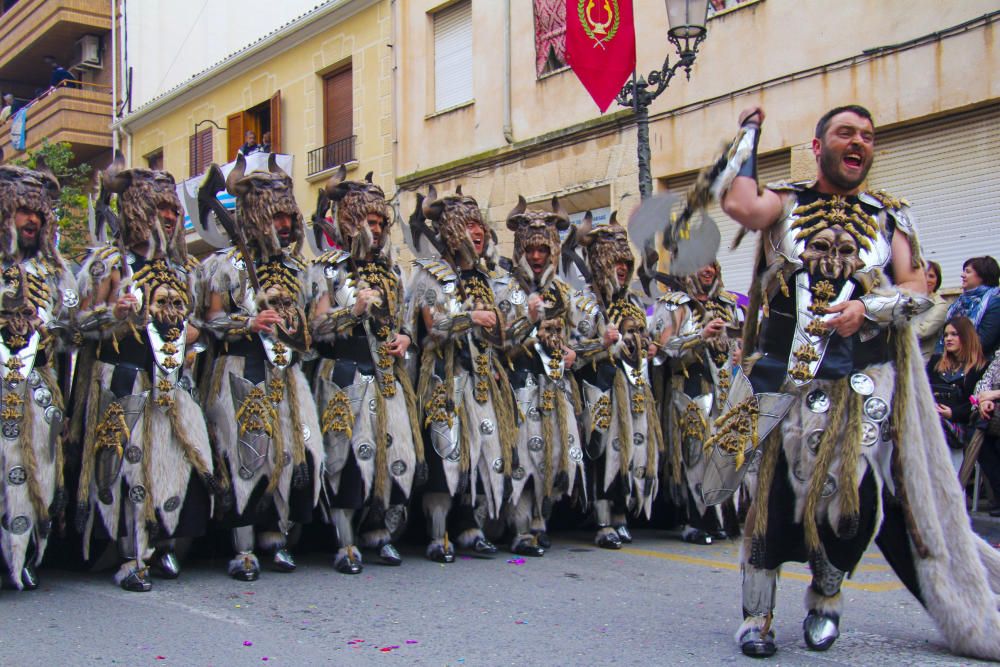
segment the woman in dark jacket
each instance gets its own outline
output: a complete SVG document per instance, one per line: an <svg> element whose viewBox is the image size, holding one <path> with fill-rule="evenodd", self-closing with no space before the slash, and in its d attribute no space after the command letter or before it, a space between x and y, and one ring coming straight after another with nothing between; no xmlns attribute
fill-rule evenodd
<svg viewBox="0 0 1000 667"><path fill-rule="evenodd" d="M973 411L973 406L969 398L975 394L976 386L984 371L986 365L981 344L974 325L967 317L956 317L948 320L944 326L943 353L932 357L927 366L928 378L937 403L937 408L956 470L961 466L965 447L971 434L970 421Z"/></svg>

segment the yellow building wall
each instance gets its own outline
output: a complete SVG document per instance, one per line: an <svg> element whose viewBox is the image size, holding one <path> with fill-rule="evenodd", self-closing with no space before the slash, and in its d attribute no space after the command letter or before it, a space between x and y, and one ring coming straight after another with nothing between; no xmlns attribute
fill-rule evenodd
<svg viewBox="0 0 1000 667"><path fill-rule="evenodd" d="M132 137L131 166L146 166L145 156L162 148L165 168L179 181L190 178L189 139L198 120L210 119L225 128L228 116L267 101L277 92L281 93L281 152L294 155L293 179L296 198L307 220L314 209L317 191L323 182L307 182L307 153L324 145L322 75L350 61L353 73L353 91L355 150L358 166L347 177L361 179L369 171L375 172L372 179L391 195L393 189L391 105L391 51L387 46L391 32L391 18L388 2L381 2L348 18L323 33L294 46L231 81L226 82L135 131ZM213 132L213 162L224 163L227 158L227 133L204 123L198 130L211 128Z"/></svg>

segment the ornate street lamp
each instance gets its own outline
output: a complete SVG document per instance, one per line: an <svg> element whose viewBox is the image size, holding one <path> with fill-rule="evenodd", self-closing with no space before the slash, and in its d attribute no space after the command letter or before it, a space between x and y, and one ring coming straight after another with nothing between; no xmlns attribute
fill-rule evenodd
<svg viewBox="0 0 1000 667"><path fill-rule="evenodd" d="M688 80L695 60L698 48L707 35L706 23L709 0L665 0L669 25L667 38L676 48L678 60L671 66L669 53L661 69L650 72L647 77L633 75L632 80L623 87L616 99L618 104L635 110L638 139L637 153L638 157L640 197L644 200L652 194L652 179L650 168L649 124L648 109L652 102L665 90L679 69L684 68Z"/></svg>

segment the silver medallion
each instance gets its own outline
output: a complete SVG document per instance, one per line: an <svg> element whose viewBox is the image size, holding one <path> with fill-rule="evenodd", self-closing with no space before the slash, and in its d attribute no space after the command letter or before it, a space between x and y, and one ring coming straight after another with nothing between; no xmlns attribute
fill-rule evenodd
<svg viewBox="0 0 1000 667"><path fill-rule="evenodd" d="M571 445L575 443L575 438L574 434L571 433L567 435L567 442Z"/></svg>
<svg viewBox="0 0 1000 667"><path fill-rule="evenodd" d="M501 458L495 458L492 464L492 470L496 473L502 473L504 466L503 462Z"/></svg>
<svg viewBox="0 0 1000 667"><path fill-rule="evenodd" d="M456 288L456 284L453 282L446 282L442 287L442 291L446 294L451 294L455 292Z"/></svg>
<svg viewBox="0 0 1000 667"><path fill-rule="evenodd" d="M50 424L54 421L62 421L63 414L61 410L55 406L50 405L45 409L44 414L44 418L46 422Z"/></svg>
<svg viewBox="0 0 1000 667"><path fill-rule="evenodd" d="M634 477L638 479L644 479L646 471L645 467L639 466L634 469Z"/></svg>
<svg viewBox="0 0 1000 667"><path fill-rule="evenodd" d="M828 411L830 407L830 399L828 394L821 390L814 390L807 395L806 400L807 405L810 410L815 413L824 413Z"/></svg>
<svg viewBox="0 0 1000 667"><path fill-rule="evenodd" d="M437 298L437 292L433 289L427 289L424 294L424 303L428 306L432 306L436 304Z"/></svg>
<svg viewBox="0 0 1000 667"><path fill-rule="evenodd" d="M759 472L761 462L763 457L763 452L759 449L755 449L749 456L746 466L749 473L755 473Z"/></svg>
<svg viewBox="0 0 1000 667"><path fill-rule="evenodd" d="M19 422L11 420L3 422L0 426L0 431L2 434L3 438L10 439L16 439L20 436L21 430L21 426Z"/></svg>
<svg viewBox="0 0 1000 667"><path fill-rule="evenodd" d="M529 451L536 452L542 451L544 447L544 442L542 438L538 436L533 436L528 439L527 444Z"/></svg>
<svg viewBox="0 0 1000 667"><path fill-rule="evenodd" d="M546 462L542 461L537 464L536 468L540 474L545 475L547 469Z"/></svg>
<svg viewBox="0 0 1000 667"><path fill-rule="evenodd" d="M327 279L331 279L335 278L337 271L336 267L332 265L327 264L324 269L324 274Z"/></svg>
<svg viewBox="0 0 1000 667"><path fill-rule="evenodd" d="M386 436L386 443L387 447L392 446L393 442L393 437L391 433L387 433Z"/></svg>
<svg viewBox="0 0 1000 667"><path fill-rule="evenodd" d="M181 501L180 496L170 496L164 503L163 507L164 511L171 512L176 511L180 507Z"/></svg>
<svg viewBox="0 0 1000 667"><path fill-rule="evenodd" d="M572 461L579 462L583 460L583 454L582 450L578 447L571 447L569 450L569 457Z"/></svg>
<svg viewBox="0 0 1000 667"><path fill-rule="evenodd" d="M611 440L611 445L614 451L620 451L621 449L621 443L619 438L615 438Z"/></svg>
<svg viewBox="0 0 1000 667"><path fill-rule="evenodd" d="M830 474L828 474L821 489L821 495L824 499L830 497L836 493L837 487L837 483L834 477Z"/></svg>
<svg viewBox="0 0 1000 667"><path fill-rule="evenodd" d="M888 442L892 440L892 430L891 425L889 420L881 422L880 429L880 436L883 441Z"/></svg>
<svg viewBox="0 0 1000 667"><path fill-rule="evenodd" d="M850 386L855 392L864 396L869 396L874 392L875 386L874 381L866 374L858 372L851 375L850 380Z"/></svg>
<svg viewBox="0 0 1000 667"><path fill-rule="evenodd" d="M405 474L407 470L407 466L405 462L401 460L395 460L390 465L390 471L392 475L397 476L401 476Z"/></svg>
<svg viewBox="0 0 1000 667"><path fill-rule="evenodd" d="M861 436L861 442L864 447L873 446L879 441L880 431L879 425L871 421L864 420L862 421Z"/></svg>
<svg viewBox="0 0 1000 667"><path fill-rule="evenodd" d="M809 477L804 460L804 456L800 455L793 467L793 474L796 479L803 482L808 481Z"/></svg>
<svg viewBox="0 0 1000 667"><path fill-rule="evenodd" d="M7 478L10 484L17 486L25 483L27 479L26 469L22 466L18 465L11 468L8 473Z"/></svg>
<svg viewBox="0 0 1000 667"><path fill-rule="evenodd" d="M309 441L311 437L311 431L307 425L304 423L301 425L302 435L305 442Z"/></svg>
<svg viewBox="0 0 1000 667"><path fill-rule="evenodd" d="M542 420L542 415L540 411L537 407L531 407L527 412L528 418L532 420L537 422Z"/></svg>
<svg viewBox="0 0 1000 667"><path fill-rule="evenodd" d="M361 443L357 449L357 457L359 460L366 461L372 459L375 454L375 448L369 443Z"/></svg>
<svg viewBox="0 0 1000 667"><path fill-rule="evenodd" d="M95 278L99 278L105 274L106 270L106 266L103 260L96 260L89 266L89 272L91 276Z"/></svg>
<svg viewBox="0 0 1000 667"><path fill-rule="evenodd" d="M587 335L591 332L592 328L592 324L589 319L585 318L580 321L577 326L579 333L583 335Z"/></svg>
<svg viewBox="0 0 1000 667"><path fill-rule="evenodd" d="M526 472L522 466L519 466L513 470L512 475L512 479L519 481L525 478Z"/></svg>
<svg viewBox="0 0 1000 667"><path fill-rule="evenodd" d="M377 404L375 399L370 399L369 404L369 409L370 413L375 414L376 412L376 406Z"/></svg>
<svg viewBox="0 0 1000 667"><path fill-rule="evenodd" d="M633 444L637 446L642 446L645 442L645 436L642 432L638 432L633 434Z"/></svg>
<svg viewBox="0 0 1000 667"><path fill-rule="evenodd" d="M137 446L132 445L126 448L124 454L125 459L130 463L135 464L141 461L143 454L142 450Z"/></svg>
<svg viewBox="0 0 1000 667"><path fill-rule="evenodd" d="M492 421L488 419L485 419L480 422L479 429L482 435L491 435L495 432L495 427Z"/></svg>
<svg viewBox="0 0 1000 667"><path fill-rule="evenodd" d="M33 369L27 376L27 381L30 387L34 388L39 386L42 381L41 377L37 370Z"/></svg>
<svg viewBox="0 0 1000 667"><path fill-rule="evenodd" d="M822 429L817 429L810 432L806 437L806 445L812 454L817 454L822 436L824 432Z"/></svg>
<svg viewBox="0 0 1000 667"><path fill-rule="evenodd" d="M283 464L284 466L288 466L291 462L292 461L292 457L290 453L288 452L284 452L283 457Z"/></svg>
<svg viewBox="0 0 1000 667"><path fill-rule="evenodd" d="M528 375L525 380L525 386L528 387L534 387L538 384L532 375Z"/></svg>
<svg viewBox="0 0 1000 667"><path fill-rule="evenodd" d="M18 515L10 523L10 532L16 535L23 534L29 530L31 523L30 519L25 515Z"/></svg>
<svg viewBox="0 0 1000 667"><path fill-rule="evenodd" d="M244 466L241 466L238 471L239 477L245 480L249 480L254 477L254 473L255 472Z"/></svg>
<svg viewBox="0 0 1000 667"><path fill-rule="evenodd" d="M502 312L506 314L511 310L512 306L510 302L506 299L501 301L498 305L498 309Z"/></svg>
<svg viewBox="0 0 1000 667"><path fill-rule="evenodd" d="M884 420L888 415L889 411L889 407L886 401L879 397L872 396L866 399L864 403L864 414L873 421L880 422Z"/></svg>
<svg viewBox="0 0 1000 667"><path fill-rule="evenodd" d="M128 496L131 502L135 504L140 504L146 499L147 492L144 486L140 485L136 485L129 488Z"/></svg>
<svg viewBox="0 0 1000 667"><path fill-rule="evenodd" d="M233 265L237 270L242 272L246 270L246 265L245 261L241 258L232 260Z"/></svg>
<svg viewBox="0 0 1000 667"><path fill-rule="evenodd" d="M525 303L526 299L526 294L523 290L515 289L510 295L510 300L513 304L517 305L521 305Z"/></svg>
<svg viewBox="0 0 1000 667"><path fill-rule="evenodd" d="M62 295L63 305L68 308L75 308L79 303L79 297L76 291L72 289L64 289Z"/></svg>
<svg viewBox="0 0 1000 667"><path fill-rule="evenodd" d="M43 408L49 406L52 400L52 393L47 387L41 386L34 390L33 397L36 403Z"/></svg>

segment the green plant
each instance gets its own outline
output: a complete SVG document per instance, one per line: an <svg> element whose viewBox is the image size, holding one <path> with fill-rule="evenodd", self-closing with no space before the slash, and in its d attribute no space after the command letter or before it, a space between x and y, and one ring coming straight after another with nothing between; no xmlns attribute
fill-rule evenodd
<svg viewBox="0 0 1000 667"><path fill-rule="evenodd" d="M87 163L74 164L75 157L70 142L50 143L44 138L39 148L27 152L25 156L15 161L16 165L36 169L40 159L60 182L61 187L59 200L56 210L60 231L60 251L68 258L78 255L88 246L89 234L87 222L88 205L86 191L90 184L90 174L93 168Z"/></svg>

